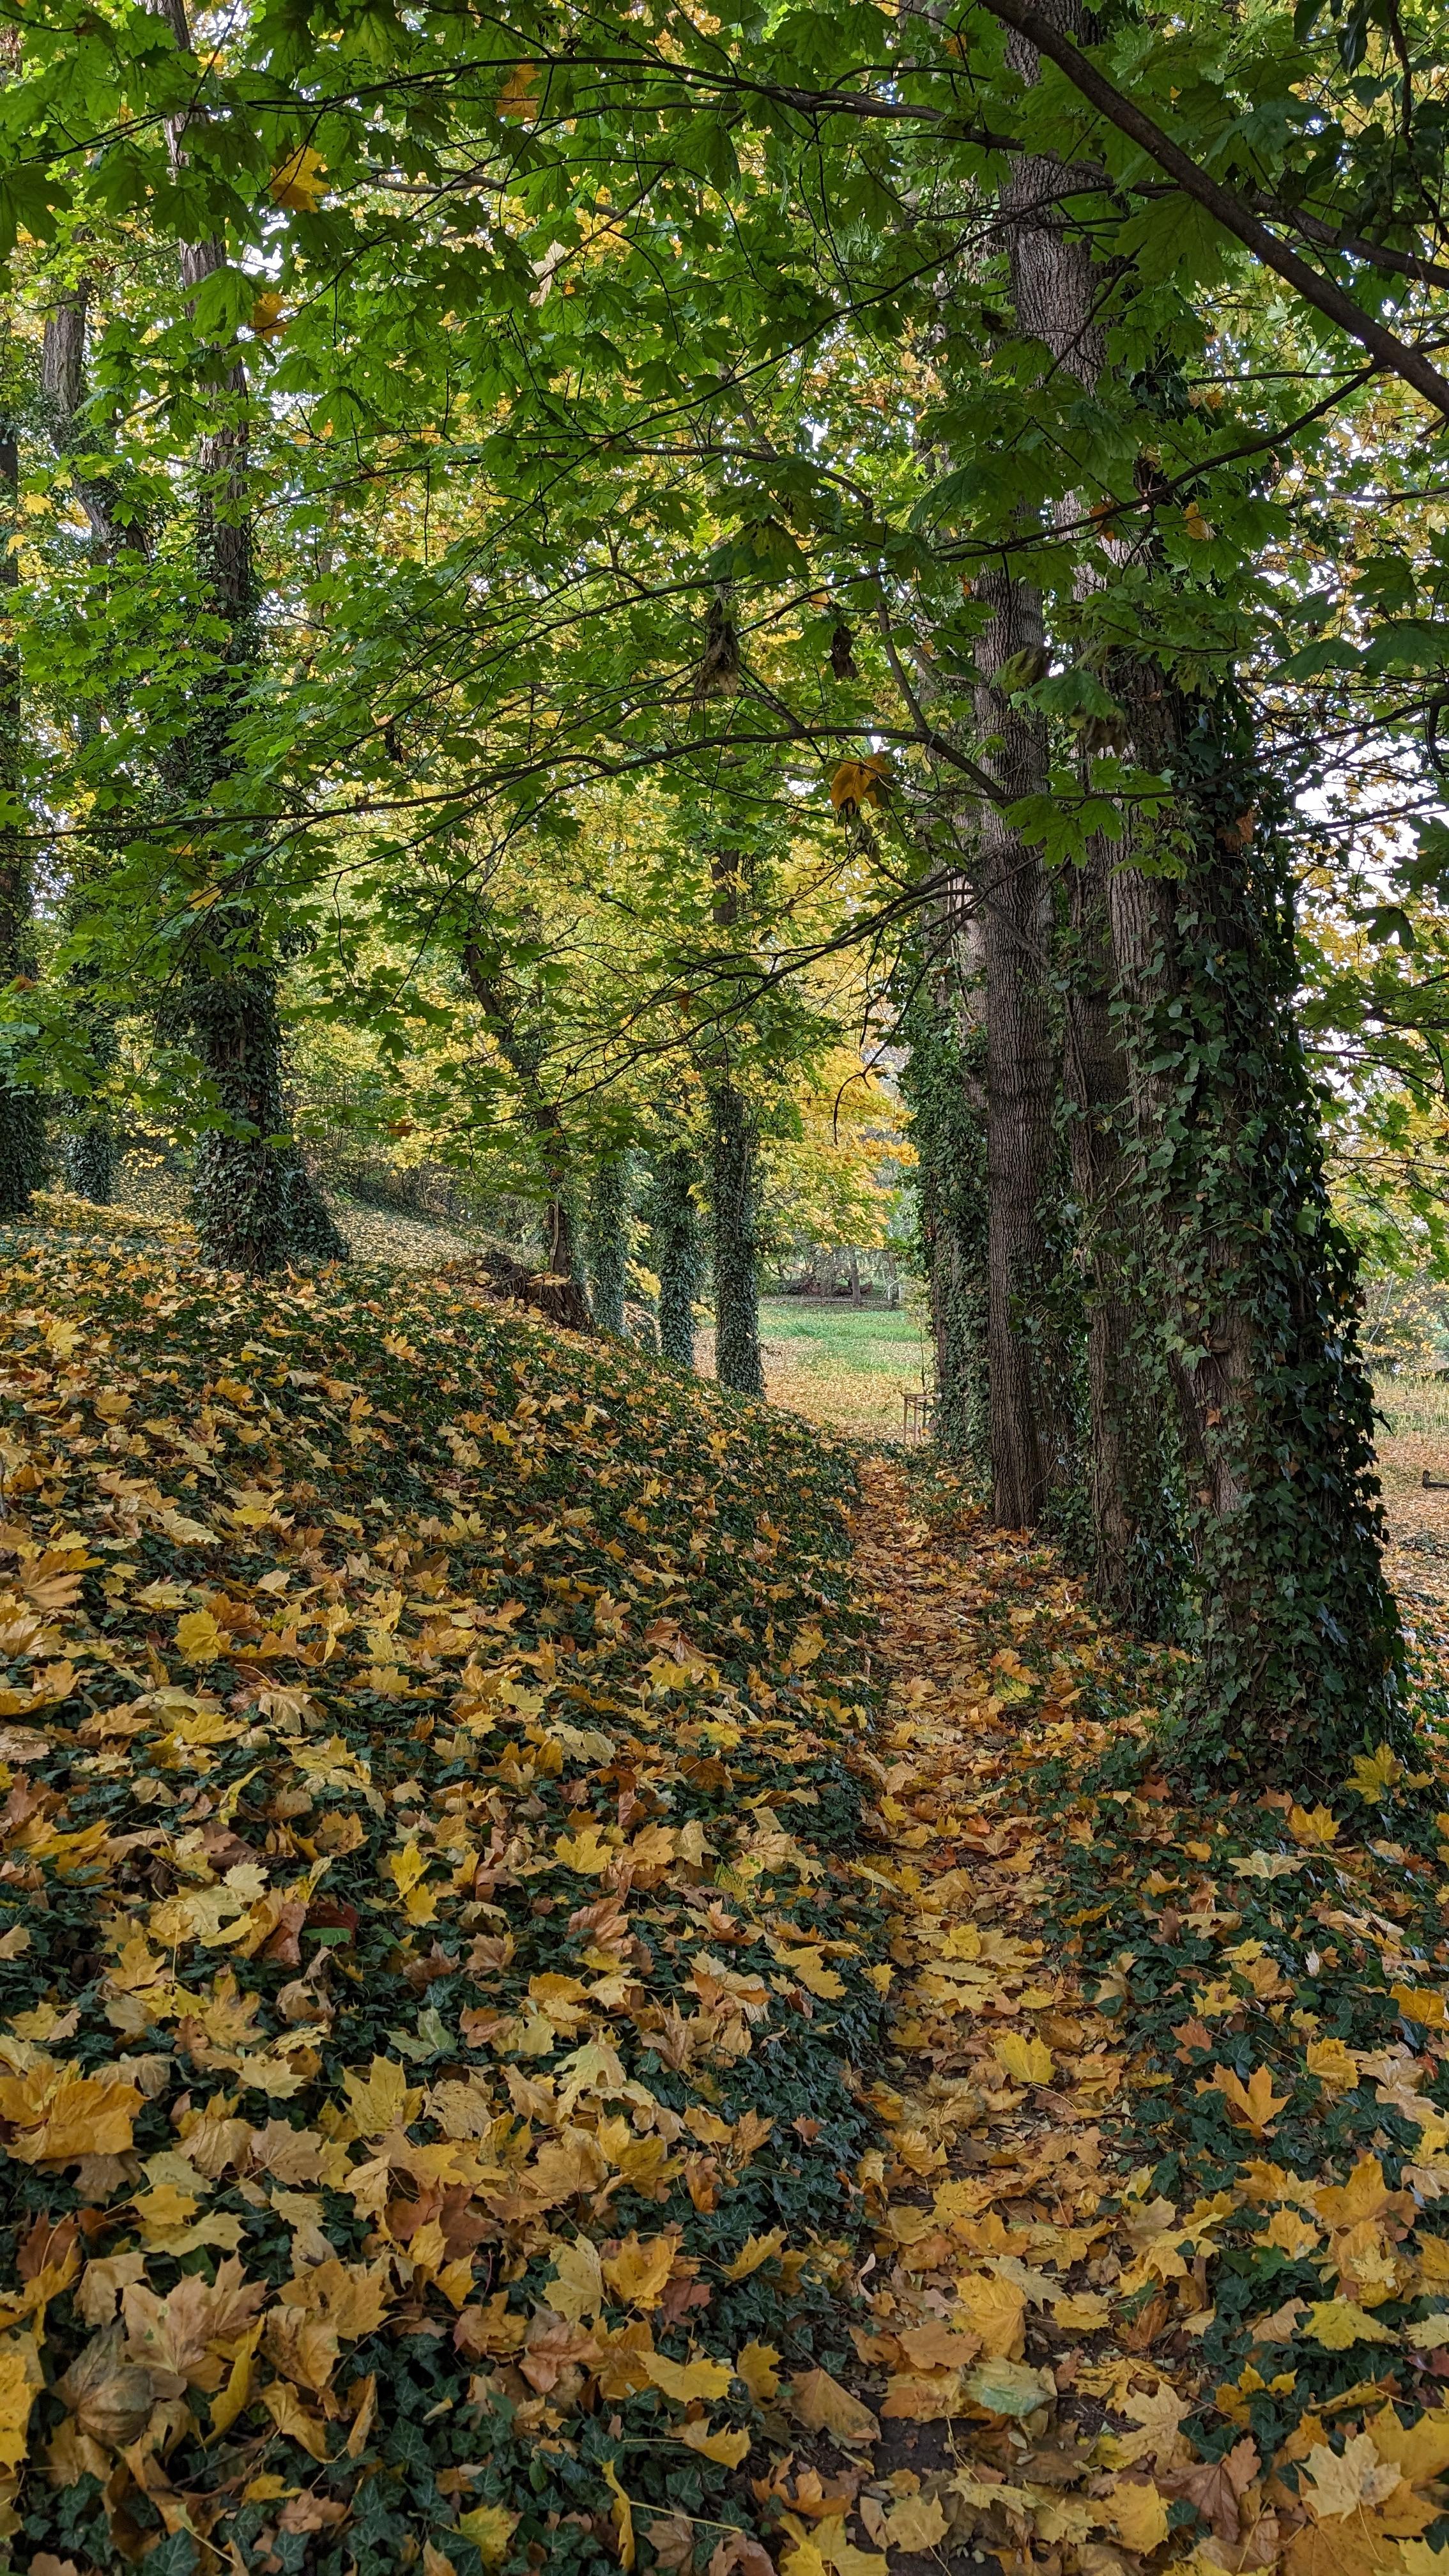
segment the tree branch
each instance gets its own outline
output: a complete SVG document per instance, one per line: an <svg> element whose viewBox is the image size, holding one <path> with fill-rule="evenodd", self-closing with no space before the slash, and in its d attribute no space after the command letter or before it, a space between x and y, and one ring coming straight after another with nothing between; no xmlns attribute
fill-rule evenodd
<svg viewBox="0 0 1449 2576"><path fill-rule="evenodd" d="M1399 376L1449 421L1449 381L1419 352L1362 310L1332 278L1310 266L1261 223L1239 196L1210 177L1144 111L1124 95L1028 0L977 0L977 5L1024 37L1039 53L1056 64L1087 101L1157 163L1186 195L1192 198L1311 305L1364 346L1385 371Z"/></svg>

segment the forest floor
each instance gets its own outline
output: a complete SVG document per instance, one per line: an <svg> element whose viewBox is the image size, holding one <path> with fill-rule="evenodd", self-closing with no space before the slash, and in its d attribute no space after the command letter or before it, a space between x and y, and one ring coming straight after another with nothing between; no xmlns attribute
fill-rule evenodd
<svg viewBox="0 0 1449 2576"><path fill-rule="evenodd" d="M738 2576L923 2576L990 2557L1013 2576L1120 2576L1172 2562L1208 2576L1447 2576L1449 2081L1449 1792L1368 1751L1333 1798L1177 1796L1157 1765L1154 1721L1177 1666L1104 1630L1052 1554L992 1530L920 1456L845 1450L805 1425L399 1268L255 1288L222 1287L171 1240L148 1251L36 1228L3 1239L1 1710L0 2143L13 2266L0 2285L0 2446L16 2560L34 2576L150 2565L159 2576L634 2567ZM1416 1605L1427 1709L1442 1712L1449 1622Z"/></svg>

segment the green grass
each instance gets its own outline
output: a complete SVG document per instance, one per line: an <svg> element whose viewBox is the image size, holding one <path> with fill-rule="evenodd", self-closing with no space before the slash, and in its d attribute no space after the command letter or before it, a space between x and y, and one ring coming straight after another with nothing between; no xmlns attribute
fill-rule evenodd
<svg viewBox="0 0 1449 2576"><path fill-rule="evenodd" d="M852 1308L847 1302L768 1297L760 1302L760 1329L770 1398L820 1422L867 1437L899 1439L902 1435L902 1392L921 1389L927 1352L925 1315L917 1309Z"/></svg>

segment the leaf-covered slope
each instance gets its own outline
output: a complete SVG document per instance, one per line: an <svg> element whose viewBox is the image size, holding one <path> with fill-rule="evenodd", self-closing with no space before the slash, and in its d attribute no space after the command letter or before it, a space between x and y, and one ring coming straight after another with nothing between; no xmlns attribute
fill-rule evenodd
<svg viewBox="0 0 1449 2576"><path fill-rule="evenodd" d="M0 1396L5 1912L0 1948L0 2174L15 2243L0 2322L0 2438L19 2553L186 2571L221 2548L266 2569L449 2565L612 2565L651 2529L666 2555L708 2531L748 2523L738 2470L785 2374L833 2359L827 2292L865 2126L849 2075L879 2006L862 1955L874 1921L843 1858L857 1812L848 1748L865 1712L847 1584L846 1463L804 1428L486 1304L461 1282L380 1275L241 1290L177 1255L60 1249L11 1241Z"/></svg>

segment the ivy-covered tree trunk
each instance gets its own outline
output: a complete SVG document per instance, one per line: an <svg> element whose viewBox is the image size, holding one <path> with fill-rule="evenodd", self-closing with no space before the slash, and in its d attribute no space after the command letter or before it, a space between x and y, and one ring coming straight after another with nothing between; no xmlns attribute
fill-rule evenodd
<svg viewBox="0 0 1449 2576"><path fill-rule="evenodd" d="M264 1273L290 1262L346 1259L348 1249L287 1130L276 970L258 952L258 922L240 886L216 928L203 916L170 1015L188 1028L210 1091L226 1123L205 1134L198 1152L194 1208L203 1256L220 1266ZM257 653L257 607L248 483L247 385L243 362L236 357L208 393L220 415L197 443L194 555L213 612L225 625L227 640L218 661L198 679L192 724L170 763L171 781L193 806L202 806L237 765L233 731ZM210 239L180 248L181 282L189 295L225 263L223 246ZM180 51L192 50L186 0L158 0ZM173 169L185 170L183 116L167 126Z"/></svg>
<svg viewBox="0 0 1449 2576"><path fill-rule="evenodd" d="M658 1321L660 1355L680 1368L693 1370L695 1338L694 1307L702 1285L703 1259L699 1219L693 1192L697 1174L694 1152L688 1144L678 1144L653 1155L646 1204L648 1264L659 1280Z"/></svg>
<svg viewBox="0 0 1449 2576"><path fill-rule="evenodd" d="M81 416L86 394L86 360L91 281L85 276L59 296L46 317L42 353L42 387L48 436L59 460L71 460L82 443ZM93 1095L70 1100L61 1132L61 1161L66 1187L95 1205L110 1205L114 1200L121 1158L114 1118L106 1106ZM87 514L92 562L101 565L111 562L123 547L141 548L140 530L119 516L113 484L79 472L72 463L72 486ZM94 1075L103 1075L113 1068L119 1053L115 1012L96 996L90 975L72 970L70 982L74 1010ZM66 910L74 921L86 904L88 872L77 865ZM75 714L82 737L92 739L102 719L99 706L82 705Z"/></svg>
<svg viewBox="0 0 1449 2576"><path fill-rule="evenodd" d="M1364 1739L1402 1733L1400 1625L1381 1565L1382 1521L1373 1462L1373 1394L1357 1347L1357 1260L1327 1201L1318 1113L1295 1019L1292 874L1280 798L1258 767L1247 713L1228 685L1215 700L1174 701L1157 685L1151 704L1172 710L1171 770L1190 861L1176 882L1122 870L1113 880L1113 933L1138 1138L1136 1158L1187 1461L1188 1531L1195 1563L1182 1766L1333 1786Z"/></svg>
<svg viewBox="0 0 1449 2576"><path fill-rule="evenodd" d="M1107 1611L1140 1627L1160 1630L1172 1610L1179 1552L1173 1529L1171 1406L1157 1335L1141 1297L1139 1193L1124 1142L1128 1074L1114 1011L1110 895L1113 868L1128 852L1097 839L1067 888L1071 919L1063 941L1064 1072L1079 1263L1086 1320L1086 1363L1089 1430L1086 1467L1093 1543L1095 1596Z"/></svg>
<svg viewBox="0 0 1449 2576"><path fill-rule="evenodd" d="M14 610L20 567L11 542L19 523L19 452L16 401L18 385L0 382L0 537L5 553L0 568L0 985L9 985L26 969L31 911L31 886L25 813L22 731L22 673ZM43 1116L36 1094L10 1077L8 1058L0 1067L0 1219L24 1216L43 1171ZM0 363L14 367L15 351L7 346L0 354Z"/></svg>
<svg viewBox="0 0 1449 2576"><path fill-rule="evenodd" d="M963 942L940 927L941 953L921 977L904 1013L902 1033L908 1049L901 1085L911 1111L911 1138L917 1154L916 1183L935 1355L934 1442L944 1455L963 1464L984 1487L991 1472L987 1359L988 1251L984 1030L971 1014Z"/></svg>
<svg viewBox="0 0 1449 2576"><path fill-rule="evenodd" d="M756 1137L748 1106L738 1087L727 1078L716 1078L710 1089L710 1199L713 1279L716 1320L716 1377L719 1383L756 1398L765 1394L758 1330L758 1281Z"/></svg>
<svg viewBox="0 0 1449 2576"><path fill-rule="evenodd" d="M597 1165L590 1194L587 1231L591 1299L594 1323L601 1329L619 1338L624 1336L629 1234L631 1165L628 1155L613 1155Z"/></svg>

